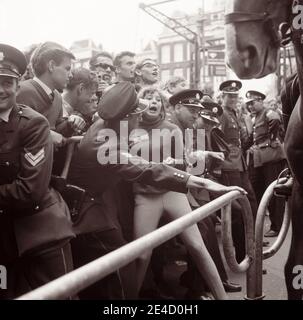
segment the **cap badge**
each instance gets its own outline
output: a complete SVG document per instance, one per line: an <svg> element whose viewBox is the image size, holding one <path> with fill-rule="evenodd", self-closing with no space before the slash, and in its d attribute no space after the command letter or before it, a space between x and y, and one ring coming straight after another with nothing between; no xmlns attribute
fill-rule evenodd
<svg viewBox="0 0 303 320"><path fill-rule="evenodd" d="M4 60L4 56L3 52L0 52L0 61L3 61Z"/></svg>
<svg viewBox="0 0 303 320"><path fill-rule="evenodd" d="M215 107L212 109L213 113L217 113L218 112L218 108L216 107Z"/></svg>
<svg viewBox="0 0 303 320"><path fill-rule="evenodd" d="M196 97L196 99L200 99L200 96L197 92Z"/></svg>
<svg viewBox="0 0 303 320"><path fill-rule="evenodd" d="M236 83L234 82L232 82L231 86L234 87L236 87Z"/></svg>

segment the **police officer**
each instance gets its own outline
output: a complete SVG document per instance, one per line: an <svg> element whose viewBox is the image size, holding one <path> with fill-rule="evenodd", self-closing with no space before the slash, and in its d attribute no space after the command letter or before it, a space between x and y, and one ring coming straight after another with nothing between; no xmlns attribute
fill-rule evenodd
<svg viewBox="0 0 303 320"><path fill-rule="evenodd" d="M222 173L220 182L226 185L237 185L243 187L248 193L248 197L254 217L256 216L257 208L257 203L255 194L250 181L247 168L243 154L242 145L245 142L241 133L242 133L240 120L237 113L237 108L239 92L242 86L242 82L235 80L229 80L222 83L219 88L222 93L222 100L223 113L220 119L221 124L221 128L225 136L230 152L226 158L221 169ZM234 202L232 207L233 213L233 236L236 252L237 261L242 261L245 256L245 239L242 215L241 214L241 208L237 202Z"/></svg>
<svg viewBox="0 0 303 320"><path fill-rule="evenodd" d="M265 108L263 102L266 97L262 92L251 90L246 93L246 104L251 113L248 117L251 121L251 131L252 145L248 152L248 158L251 181L259 203L267 187L277 178L279 174L285 167L285 156L283 147L278 137L281 120L279 113L271 108ZM269 209L271 225L270 230L266 232L265 237L273 237L277 236L282 224L284 209L284 201L280 198L274 196L269 203Z"/></svg>
<svg viewBox="0 0 303 320"><path fill-rule="evenodd" d="M6 266L8 278L8 290L0 290L0 296L11 298L32 290L72 270L72 261L69 241L74 235L68 215L68 210L60 195L48 187L51 175L53 149L48 122L45 117L28 107L16 103L16 97L19 79L26 69L26 59L22 52L8 45L0 44L0 265Z"/></svg>
<svg viewBox="0 0 303 320"><path fill-rule="evenodd" d="M210 173L209 169L213 169L213 163L223 163L225 150L214 147L215 151L210 149L196 150L199 146L196 143L195 135L197 134L197 128L201 128L205 129L204 125L199 125L200 116L203 116L205 120L210 122L213 130L214 123L217 125L219 121L217 117L223 113L222 108L199 90L191 89L186 89L178 92L170 97L169 102L174 108L171 117L172 121L181 129L184 135L184 142L188 133L193 131L193 147L191 151L205 163L203 166L204 171L200 172L204 176ZM208 217L198 223L199 230L202 236L206 246L215 263L226 291L229 292L242 291L239 285L229 282L221 257L215 230L212 218ZM205 281L201 277L196 267L192 262L191 257L188 257L188 266L187 270L181 277L181 284L188 288L185 298L192 299L207 299L206 291L208 291ZM204 190L191 190L188 197L192 207L197 207L210 201L209 193ZM206 136L206 147L210 144L211 133L207 131ZM216 146L219 147L218 140ZM196 161L192 159L193 164Z"/></svg>
<svg viewBox="0 0 303 320"><path fill-rule="evenodd" d="M148 184L178 192L187 192L187 187L209 188L215 191L225 192L231 190L226 187L201 178L196 177L162 164L149 163L141 158L132 156L128 152L128 136L131 130L138 126L138 118L143 110L138 103L137 95L134 86L129 82L120 82L104 93L99 104L99 114L101 118L90 127L80 144L78 149L73 158L69 175L69 180L74 184L86 190L87 196L81 208L79 217L75 222L75 228L78 235L72 244L74 263L77 268L125 244L117 217L117 206L115 201L116 185L121 179ZM108 283L108 287L101 281L79 294L81 298L91 298L100 299L105 290L116 290L115 295L110 298L134 298L135 284L133 280L133 265L132 263L118 271L117 281Z"/></svg>

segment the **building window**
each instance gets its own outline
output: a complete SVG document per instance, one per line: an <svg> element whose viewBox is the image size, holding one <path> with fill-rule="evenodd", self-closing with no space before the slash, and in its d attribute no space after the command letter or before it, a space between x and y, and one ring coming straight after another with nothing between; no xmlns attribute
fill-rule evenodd
<svg viewBox="0 0 303 320"><path fill-rule="evenodd" d="M187 81L190 81L191 77L191 73L190 75L191 71L190 68L187 68L186 71L186 77Z"/></svg>
<svg viewBox="0 0 303 320"><path fill-rule="evenodd" d="M170 75L170 70L168 69L164 70L162 70L161 73L161 80L163 83L167 81L168 79L169 81Z"/></svg>
<svg viewBox="0 0 303 320"><path fill-rule="evenodd" d="M161 48L161 62L162 64L169 63L170 63L170 45L163 45Z"/></svg>
<svg viewBox="0 0 303 320"><path fill-rule="evenodd" d="M179 76L183 77L184 76L183 72L183 68L178 68L173 70L175 71L173 72L174 76Z"/></svg>
<svg viewBox="0 0 303 320"><path fill-rule="evenodd" d="M183 43L178 43L174 44L174 62L183 62L184 60L184 54L183 47Z"/></svg>

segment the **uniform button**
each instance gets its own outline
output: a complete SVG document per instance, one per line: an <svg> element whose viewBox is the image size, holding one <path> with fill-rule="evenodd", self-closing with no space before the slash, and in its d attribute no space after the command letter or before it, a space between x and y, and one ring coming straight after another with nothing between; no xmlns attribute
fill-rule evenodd
<svg viewBox="0 0 303 320"><path fill-rule="evenodd" d="M91 197L91 201L94 201L96 199L92 198Z"/></svg>
<svg viewBox="0 0 303 320"><path fill-rule="evenodd" d="M35 210L39 210L41 208L37 205L35 208Z"/></svg>
<svg viewBox="0 0 303 320"><path fill-rule="evenodd" d="M181 175L181 178L184 178L184 175Z"/></svg>
<svg viewBox="0 0 303 320"><path fill-rule="evenodd" d="M6 161L5 164L6 166L10 166L10 162Z"/></svg>
<svg viewBox="0 0 303 320"><path fill-rule="evenodd" d="M2 214L4 212L1 208L0 210L0 214Z"/></svg>
<svg viewBox="0 0 303 320"><path fill-rule="evenodd" d="M21 114L23 113L21 109L18 113L19 115L23 115Z"/></svg>
<svg viewBox="0 0 303 320"><path fill-rule="evenodd" d="M177 173L174 173L174 176L177 176Z"/></svg>

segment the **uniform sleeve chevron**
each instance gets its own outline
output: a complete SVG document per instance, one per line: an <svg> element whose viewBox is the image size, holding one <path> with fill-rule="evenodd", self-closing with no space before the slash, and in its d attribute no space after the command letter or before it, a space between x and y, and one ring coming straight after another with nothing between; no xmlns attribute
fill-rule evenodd
<svg viewBox="0 0 303 320"><path fill-rule="evenodd" d="M25 154L25 158L32 166L36 166L43 158L44 160L45 154L44 148L43 147L42 149L35 154L35 155L30 152L29 152Z"/></svg>

